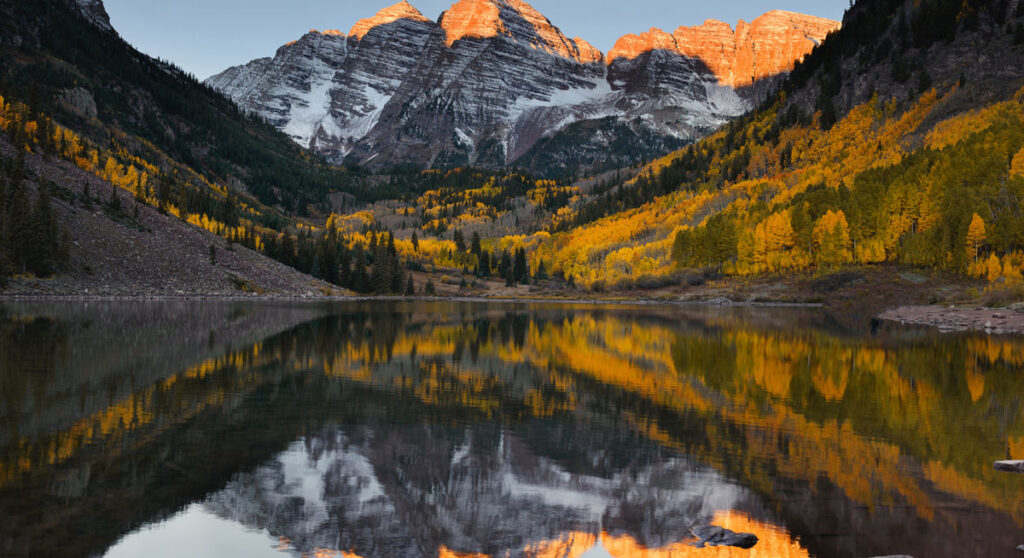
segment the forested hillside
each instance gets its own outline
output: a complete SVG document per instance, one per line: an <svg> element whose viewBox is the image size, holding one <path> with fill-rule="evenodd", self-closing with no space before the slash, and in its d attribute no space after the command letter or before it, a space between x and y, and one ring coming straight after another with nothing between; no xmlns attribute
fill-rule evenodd
<svg viewBox="0 0 1024 558"><path fill-rule="evenodd" d="M645 275L664 276L679 268L713 268L732 275L835 270L845 265L895 262L1017 283L1024 263L1021 196L1024 192L1024 123L1023 4L1014 2L863 0L849 10L843 27L799 65L782 90L757 110L727 126L712 137L649 165L638 177L600 196L579 200L555 215L550 230L522 239L531 248L531 261L546 261L555 274L582 285L612 284Z"/></svg>
<svg viewBox="0 0 1024 558"><path fill-rule="evenodd" d="M0 12L5 16L0 25L0 89L10 99L16 99L56 119L98 144L115 144L163 169L170 160L189 167L221 184L229 184L266 204L303 213L305 205L316 199L325 199L332 186L345 183L346 175L311 158L286 137L268 125L243 115L234 104L171 64L149 58L135 50L114 33L91 24L66 0L0 0Z"/></svg>
<svg viewBox="0 0 1024 558"><path fill-rule="evenodd" d="M90 24L61 0L44 0L30 4L0 0L11 19L2 22L0 126L16 149L4 158L4 266L8 273L60 273L76 239L66 237L58 222L31 230L52 248L45 264L29 261L13 247L25 242L11 215L32 215L46 223L46 197L25 196L19 151L60 159L109 182L145 205L322 279L359 292L391 293L422 292L425 285L409 285L411 273L450 274L462 285L495 276L509 285L525 283L594 289L676 284L695 269L702 276L811 275L831 273L848 266L905 265L1016 286L1022 281L1024 261L1024 1L860 0L847 13L843 25L799 64L773 97L708 138L649 164L576 180L467 169L417 172L398 169L374 175L331 167L295 147L286 137L242 114L228 101L171 66L140 55L112 33Z"/></svg>

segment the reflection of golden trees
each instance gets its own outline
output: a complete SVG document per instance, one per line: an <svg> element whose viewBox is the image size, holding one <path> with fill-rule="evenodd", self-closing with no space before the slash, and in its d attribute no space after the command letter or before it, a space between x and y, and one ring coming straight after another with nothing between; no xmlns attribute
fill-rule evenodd
<svg viewBox="0 0 1024 558"><path fill-rule="evenodd" d="M726 327L714 335L681 336L665 326L640 324L608 316L579 315L556 322L530 322L522 345L478 329L477 325L453 325L397 336L391 358L401 361L413 354L425 363L411 382L421 400L433 405L458 405L491 414L510 393L494 380L493 366L526 364L543 373L534 385L517 393L531 416L549 416L581 406L581 379L591 380L637 395L654 404L682 412L697 411L743 427L744 439L730 440L709 432L704 458L715 464L724 456L743 458L739 468L750 484L771 491L771 474L812 481L823 475L855 501L870 507L899 498L913 505L921 517L934 518L935 506L922 479L909 465L901 444L924 445L944 456L977 456L970 467L930 460L924 476L936 489L1014 514L1016 497L1004 497L1006 489L1024 499L1024 490L988 473L990 459L1003 455L970 454L971 440L954 440L951 414L981 422L976 427L986 429L984 416L971 411L970 404L981 404L987 388L985 368L1024 366L1024 342L1002 338L969 338L955 350L935 351L856 344L823 334L771 333L748 328ZM838 411L842 417L871 413L871 420L902 439L892 440L858 431L849 419L812 419L799 409L810 392L837 410L845 407L852 391L875 408ZM358 346L341 348L346 377L370 382L376 360ZM628 415L633 426L650 438L683 451L696 451L664 427L637 414ZM940 378L906 376L904 362L913 367L930 366L960 368L962 383L949 386ZM478 339L478 363L442 366L434 361L452 356L458 344ZM1012 435L1024 440L1024 423L1018 418L1011 425ZM706 388L718 390L718 396L709 397Z"/></svg>
<svg viewBox="0 0 1024 558"><path fill-rule="evenodd" d="M419 401L439 409L467 409L484 416L496 416L508 408L535 418L589 412L609 396L593 396L595 383L623 396L622 418L649 439L722 467L727 459L730 471L759 491L770 492L777 477L813 482L825 477L854 501L869 507L906 501L925 519L937 514L934 489L1014 515L1024 487L991 472L991 461L1006 455L1024 459L1024 425L1018 401L1024 398L1024 381L1014 372L1024 365L1024 341L1012 338L948 338L938 345L868 345L818 332L761 330L723 321L713 330L684 334L664 324L635 322L618 316L581 313L553 321L522 319L515 324L501 319L393 329L382 339L358 331L339 341L329 332L315 350L288 350L260 345L199 364L158 384L143 389L53 435L23 442L0 459L0 486L24 471L63 462L91 443L113 449L130 434L161 429L224 402L228 394L210 382L220 372L243 373L236 383L243 386L252 368L269 365L288 370L321 372L327 379L342 379L414 395ZM708 434L695 445L689 434L678 434L679 421L664 413L700 415ZM1000 432L1001 442L959 435L965 431Z"/></svg>
<svg viewBox="0 0 1024 558"><path fill-rule="evenodd" d="M724 510L716 513L711 524L738 532L756 534L760 542L753 548L748 550L729 547L712 547L699 549L690 545L687 540L661 548L651 549L645 547L629 536L613 537L606 533L602 535L601 542L614 558L679 558L702 557L732 558L807 558L811 555L784 530L773 525L758 521L741 512Z"/></svg>
<svg viewBox="0 0 1024 558"><path fill-rule="evenodd" d="M457 552L444 546L439 549L438 558L506 558L513 555L519 555L531 558L578 558L599 543L613 558L677 558L706 557L729 558L809 558L809 552L790 536L788 532L774 525L756 520L744 513L730 510L723 510L715 514L712 524L738 532L756 534L760 542L751 550L728 547L711 547L700 549L688 544L696 539L692 538L659 548L647 548L629 535L614 535L604 531L599 535L582 532L566 533L556 540L536 542L519 551L493 555Z"/></svg>
<svg viewBox="0 0 1024 558"><path fill-rule="evenodd" d="M168 397L167 394L186 392L210 375L223 370L237 370L279 360L279 355L261 355L261 344L257 343L249 349L233 352L221 357L207 360L176 375L144 388L77 422L67 428L36 440L22 439L14 454L0 461L0 487L11 481L15 475L26 473L36 468L55 465L65 462L82 449L93 444L102 444L108 456L118 453L119 443L135 432L145 429L154 432L183 421L208 408L224 405L226 394L221 390L205 390L197 397Z"/></svg>

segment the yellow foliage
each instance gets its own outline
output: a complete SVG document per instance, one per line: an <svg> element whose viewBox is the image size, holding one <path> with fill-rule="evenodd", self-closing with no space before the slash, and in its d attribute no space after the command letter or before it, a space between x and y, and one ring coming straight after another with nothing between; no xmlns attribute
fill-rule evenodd
<svg viewBox="0 0 1024 558"><path fill-rule="evenodd" d="M993 282L997 281L1002 275L1003 268L1000 259L997 255L993 254L986 260L986 276L988 281Z"/></svg>
<svg viewBox="0 0 1024 558"><path fill-rule="evenodd" d="M1024 147L1013 157L1010 173L1010 178L1024 178Z"/></svg>
<svg viewBox="0 0 1024 558"><path fill-rule="evenodd" d="M815 256L820 266L833 268L852 261L852 255L850 251L850 242L849 229L844 212L828 210L817 222L813 231L813 236L816 252Z"/></svg>
<svg viewBox="0 0 1024 558"><path fill-rule="evenodd" d="M886 254L884 241L878 237L873 237L864 240L856 245L855 250L855 259L858 263L867 264L883 263L886 259Z"/></svg>

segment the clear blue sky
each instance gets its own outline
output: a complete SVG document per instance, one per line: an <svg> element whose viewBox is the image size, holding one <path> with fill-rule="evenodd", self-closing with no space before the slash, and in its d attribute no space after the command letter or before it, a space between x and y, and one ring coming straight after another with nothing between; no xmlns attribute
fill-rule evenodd
<svg viewBox="0 0 1024 558"><path fill-rule="evenodd" d="M104 0L114 26L124 38L144 53L172 61L202 79L233 65L241 64L258 57L272 56L279 46L298 38L310 29L338 29L346 31L357 21L399 0ZM568 36L581 36L606 53L618 37L656 27L670 31L681 25L697 25L708 19L719 19L734 25L738 19L751 20L771 9L781 9L840 20L850 0L616 0L611 2L590 0L528 0L530 4L543 13ZM428 18L437 19L455 0L410 0Z"/></svg>

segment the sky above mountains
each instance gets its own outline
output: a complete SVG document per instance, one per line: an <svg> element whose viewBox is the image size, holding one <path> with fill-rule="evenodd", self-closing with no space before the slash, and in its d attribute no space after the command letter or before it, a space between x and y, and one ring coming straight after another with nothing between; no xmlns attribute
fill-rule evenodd
<svg viewBox="0 0 1024 558"><path fill-rule="evenodd" d="M347 32L357 20L368 17L398 0L176 0L104 0L113 25L124 38L144 53L171 61L202 79L235 65L273 54L281 45L298 38L311 29L338 29ZM699 25L706 19L718 19L734 25L741 18L749 21L774 8L840 20L850 0L720 0L713 2L686 0L622 0L615 2L587 0L534 0L528 2L546 16L568 36L580 36L604 52L610 50L616 40L626 33L638 33L655 26L670 32L680 25ZM410 0L427 18L434 19L451 6L454 0Z"/></svg>

